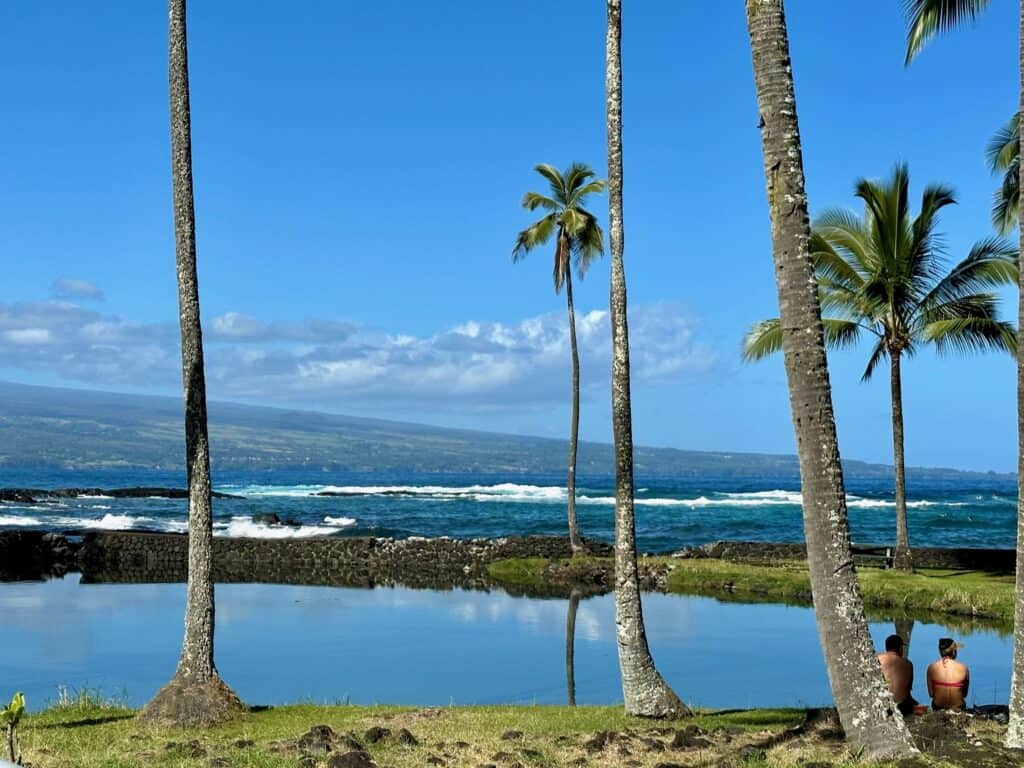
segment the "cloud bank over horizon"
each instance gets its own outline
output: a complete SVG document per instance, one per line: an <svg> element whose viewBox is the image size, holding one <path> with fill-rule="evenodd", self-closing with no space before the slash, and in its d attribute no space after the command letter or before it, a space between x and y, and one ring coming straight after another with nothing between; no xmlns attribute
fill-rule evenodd
<svg viewBox="0 0 1024 768"><path fill-rule="evenodd" d="M338 408L365 406L378 410L418 408L505 411L533 409L567 401L570 364L568 327L564 313L554 312L507 323L473 320L427 335L391 333L346 322L315 318L295 323L268 322L240 312L228 312L203 320L209 397L246 400L278 405ZM173 391L180 386L180 358L177 322L141 323L61 298L47 301L0 304L0 350L6 371L21 371L75 383L109 388L124 387L146 391ZM676 303L660 303L634 306L629 313L633 381L640 386L705 374L716 364L716 354L698 338L698 323ZM581 362L581 386L584 399L609 389L611 336L606 309L579 312L577 330ZM79 285L81 299L102 297L102 291L88 283L92 292Z"/></svg>

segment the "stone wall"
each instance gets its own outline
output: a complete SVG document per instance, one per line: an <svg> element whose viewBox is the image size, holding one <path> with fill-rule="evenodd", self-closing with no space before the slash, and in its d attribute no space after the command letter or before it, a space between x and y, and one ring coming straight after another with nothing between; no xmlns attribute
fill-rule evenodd
<svg viewBox="0 0 1024 768"><path fill-rule="evenodd" d="M381 585L401 585L419 588L487 588L492 585L487 573L488 565L497 560L521 557L566 558L572 554L566 537L517 537L467 540L414 538L402 540L360 537L281 539L214 538L214 579L221 583L272 583L369 587ZM86 582L181 582L187 577L187 536L179 534L95 533L85 535L78 554L78 565ZM594 545L601 554L611 554L607 545Z"/></svg>

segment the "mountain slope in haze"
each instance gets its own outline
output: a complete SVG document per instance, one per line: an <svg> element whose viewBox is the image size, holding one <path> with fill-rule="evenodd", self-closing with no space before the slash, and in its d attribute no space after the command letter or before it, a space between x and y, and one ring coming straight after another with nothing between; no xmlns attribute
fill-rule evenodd
<svg viewBox="0 0 1024 768"><path fill-rule="evenodd" d="M566 461L567 443L563 440L444 428L391 421L227 403L209 403L212 458L215 468L237 470L299 469L362 472L473 473L504 475L560 473ZM101 469L181 469L183 465L182 403L178 398L116 394L71 389L30 386L0 382L0 468ZM637 447L636 473L648 476L708 476L729 477L798 476L796 457L776 454L728 453ZM610 476L614 470L612 445L581 442L577 473L592 476ZM846 460L844 467L850 478L889 477L891 466ZM992 477L992 473L964 473L952 469L909 469L915 479L959 479Z"/></svg>

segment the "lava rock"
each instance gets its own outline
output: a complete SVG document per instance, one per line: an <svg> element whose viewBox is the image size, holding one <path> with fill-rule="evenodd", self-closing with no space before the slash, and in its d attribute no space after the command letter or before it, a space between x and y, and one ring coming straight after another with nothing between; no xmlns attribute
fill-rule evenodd
<svg viewBox="0 0 1024 768"><path fill-rule="evenodd" d="M363 750L354 750L341 754L332 755L327 762L327 768L375 768L376 764L368 753Z"/></svg>
<svg viewBox="0 0 1024 768"><path fill-rule="evenodd" d="M415 746L419 744L419 740L406 728L402 728L399 732L397 737L400 744L410 746Z"/></svg>
<svg viewBox="0 0 1024 768"><path fill-rule="evenodd" d="M374 744L392 735L390 729L378 726L375 726L368 729L364 734L364 740L370 744Z"/></svg>

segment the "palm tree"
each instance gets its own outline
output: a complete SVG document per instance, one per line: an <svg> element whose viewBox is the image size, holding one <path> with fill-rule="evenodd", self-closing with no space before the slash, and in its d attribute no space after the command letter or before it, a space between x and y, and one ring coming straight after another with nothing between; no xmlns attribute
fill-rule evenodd
<svg viewBox="0 0 1024 768"><path fill-rule="evenodd" d="M908 37L906 59L907 66L927 43L940 32L954 28L973 20L989 6L989 0L904 0L908 21ZM1005 745L1011 748L1024 749L1024 493L1018 493L1018 508L1014 652L1010 700L1010 715ZM1017 365L1018 485L1024 489L1024 334L1018 334L1016 353ZM1017 156L1021 155L1021 123L1024 119L1024 0L1019 3L1018 20L1020 31L1018 55L1022 86L1018 95ZM1024 327L1024 269L1019 280L1018 328ZM1024 167L1018 161L1016 190L1024 186ZM1024 219L1024 208L1017 204L1017 215ZM1024 232L1024 225L1018 230Z"/></svg>
<svg viewBox="0 0 1024 768"><path fill-rule="evenodd" d="M626 289L623 261L624 240L623 221L621 22L621 0L607 0L606 73L606 94L610 245L611 253L610 314L612 337L612 412L616 473L615 535L615 595L617 643L626 713L634 715L663 718L688 716L692 714L656 670L647 641L640 599L635 531L633 455Z"/></svg>
<svg viewBox="0 0 1024 768"><path fill-rule="evenodd" d="M872 337L873 348L861 380L867 381L883 360L889 358L897 529L894 567L911 570L906 501L901 361L926 345L932 345L940 352L1000 349L1013 353L1017 339L1012 325L997 318L998 299L989 289L1017 282L1017 255L1012 245L997 238L979 241L964 259L946 274L942 274L941 239L935 232L939 210L955 202L952 189L932 184L923 191L919 216L911 218L908 196L909 174L906 165L898 165L887 183L859 179L855 193L865 204L862 219L847 210L829 210L817 220L810 243L824 319L826 341L835 348L853 345L865 334ZM778 318L757 323L745 338L743 353L747 360L758 360L781 349L782 331Z"/></svg>
<svg viewBox="0 0 1024 768"><path fill-rule="evenodd" d="M184 641L176 671L170 682L160 690L139 715L147 722L185 727L211 725L231 717L244 709L236 694L221 680L214 664L214 589L212 575L212 532L211 489L204 370L196 262L194 197L193 192L185 0L169 0L169 64L173 199L185 411L185 435L189 500L189 560Z"/></svg>
<svg viewBox="0 0 1024 768"><path fill-rule="evenodd" d="M986 154L992 174L1002 174L1002 182L993 194L992 221L995 228L1001 235L1007 235L1018 226L1020 214L1019 208L1020 188L1020 118L1019 113L1013 116L1010 121L993 135L986 149Z"/></svg>
<svg viewBox="0 0 1024 768"><path fill-rule="evenodd" d="M835 702L847 736L871 758L900 757L913 753L908 728L898 713L873 651L851 552L845 492L835 426L820 310L814 283L801 146L783 0L746 0L747 22L753 60L771 224L772 243L782 327L782 344L802 482L804 527L811 584L819 633Z"/></svg>
<svg viewBox="0 0 1024 768"><path fill-rule="evenodd" d="M548 212L541 219L519 233L513 251L513 261L517 262L534 248L547 243L554 234L556 240L553 274L555 293L559 294L563 285L566 289L572 365L572 405L568 465L567 494L568 499L567 514L571 548L574 553L582 552L584 548L577 523L575 481L579 417L579 362L573 301L572 272L574 267L581 280L593 260L603 254L604 236L596 217L583 207L588 195L602 193L606 182L594 178L596 174L586 164L574 163L563 174L551 165L539 164L534 169L550 183L551 196L527 191L521 205L532 212L540 208Z"/></svg>

